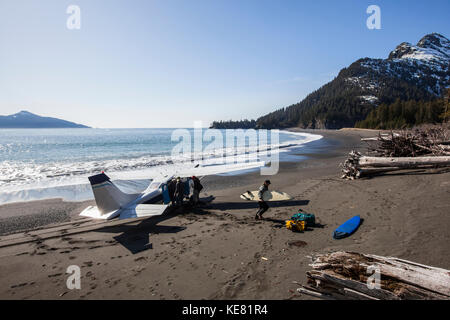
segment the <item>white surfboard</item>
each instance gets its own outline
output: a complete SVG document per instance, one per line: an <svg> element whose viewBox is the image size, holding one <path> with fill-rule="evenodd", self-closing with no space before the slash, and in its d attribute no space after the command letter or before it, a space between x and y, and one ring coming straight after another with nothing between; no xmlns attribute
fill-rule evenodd
<svg viewBox="0 0 450 320"><path fill-rule="evenodd" d="M266 201L276 201L291 200L292 198L291 196L284 192L274 191L269 191L271 190L264 192L263 196L263 200ZM259 201L258 194L259 191L248 191L240 195L240 198L244 200L253 201Z"/></svg>

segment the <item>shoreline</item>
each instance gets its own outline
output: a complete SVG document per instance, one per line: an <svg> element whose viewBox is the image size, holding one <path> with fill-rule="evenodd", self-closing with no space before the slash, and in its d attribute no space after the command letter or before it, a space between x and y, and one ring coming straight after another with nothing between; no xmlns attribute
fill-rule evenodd
<svg viewBox="0 0 450 320"><path fill-rule="evenodd" d="M79 213L88 206L95 205L94 199L78 201L68 201L58 197L45 199L39 200L22 201L0 204L0 236L20 231L24 231L32 229L36 227L41 227L55 223L70 221L77 218ZM250 169L240 173L234 174L233 172L217 175L208 176L202 181L208 181L208 190L213 191L232 186L236 186L236 177L240 177L243 179L238 179L240 185L245 185L245 181L259 174L259 170ZM327 138L322 135L322 138L307 143L301 147L312 148L314 152L298 154L301 156L315 156L320 157L320 153L324 152L324 146L318 149L310 146L318 145L322 145ZM283 165L287 165L308 160L309 159L299 159L290 161L282 161ZM298 132L315 133L313 132L307 132L302 129L290 128L283 131L296 133ZM288 154L296 155L291 149ZM330 143L335 145L336 143Z"/></svg>
<svg viewBox="0 0 450 320"><path fill-rule="evenodd" d="M208 204L186 212L174 212L164 216L126 222L109 222L96 226L82 220L57 224L34 231L22 232L0 237L0 267L9 277L0 278L0 297L4 299L283 299L313 299L309 296L296 294L295 289L299 286L292 281L305 284L311 256L318 253L341 250L397 257L437 267L449 269L450 218L449 214L450 173L432 174L393 174L351 181L341 180L339 163L343 161L350 150L365 147L360 138L361 134L373 136L373 132L337 131L316 130L323 133L327 143L313 145L306 159L299 162L281 162L279 174L269 177L272 183L271 189L283 191L293 196L292 201L271 203L263 221L253 220L258 204L241 200L238 195L247 189L257 189L264 178L256 172L239 175L205 177L203 181L205 188L200 197L215 196L215 200ZM310 229L302 233L293 233L285 228L284 222L300 208L314 214L321 227ZM365 220L355 234L342 240L331 239L333 230L353 215L359 215ZM81 266L82 290L68 290L65 285L66 278L65 271L68 265ZM30 242L2 247L2 243L13 243L19 239L30 239ZM300 240L306 243L301 247L291 246L290 242ZM36 202L32 207L35 211L41 206Z"/></svg>
<svg viewBox="0 0 450 320"><path fill-rule="evenodd" d="M159 155L142 155L137 157L99 160L98 162L91 159L81 165L75 160L62 164L61 172L52 177L52 170L49 175L41 177L42 179L33 180L29 174L19 178L19 180L9 179L4 180L0 192L0 205L52 199L61 199L67 202L79 202L93 199L91 189L87 177L97 172L104 171L108 173L120 189L127 193L136 193L141 192L147 188L151 178L162 173L168 173L187 170L191 167L190 163L183 158L182 162L178 162L179 156L172 159L170 151L166 150ZM214 161L222 159L206 147L204 158L194 154L195 162L202 161L205 168L198 168L196 174L201 176L210 172L211 167L218 165L219 169L232 174L241 174L252 170L252 164L245 161L253 162L258 157L264 157L266 151L270 149L265 141L261 146L252 144L249 150L239 147L236 152L230 147L223 148L227 161L223 163ZM323 139L322 136L306 133L291 132L284 130L280 130L279 142L275 144L281 158L289 150L306 146L312 142ZM69 165L75 165L77 173L73 175L66 171ZM58 160L48 162L43 166L58 167ZM23 163L18 167L25 166L22 171L30 171L35 175L33 164L30 169ZM114 163L114 167L108 169L108 163ZM94 162L95 170L91 169ZM5 174L8 176L8 169ZM22 180L24 184L20 185Z"/></svg>
<svg viewBox="0 0 450 320"><path fill-rule="evenodd" d="M16 232L30 230L34 228L39 228L56 223L70 221L79 218L79 213L88 206L95 205L94 199L79 201L66 201L61 198L49 198L51 199L36 200L8 203L0 205L0 236L10 234ZM306 157L306 159L295 159L291 161L284 161L280 162L280 167L293 169L298 168L304 169L316 167L315 160L322 161L320 165L324 165L323 160L343 155L360 143L359 136L373 136L372 130L362 134L356 134L351 131L343 133L337 130L311 129L289 128L284 131L297 132L304 132L322 135L322 138L308 143L305 145L311 152L298 154L291 150L288 153L292 155ZM240 186L248 188L253 185L259 185L261 180L258 169L236 174L226 174L207 176L203 179L203 183L207 182L207 188L206 192ZM307 178L308 177L317 175L317 171L313 170L309 172L305 172ZM326 168L330 173L335 171L334 168L327 163Z"/></svg>

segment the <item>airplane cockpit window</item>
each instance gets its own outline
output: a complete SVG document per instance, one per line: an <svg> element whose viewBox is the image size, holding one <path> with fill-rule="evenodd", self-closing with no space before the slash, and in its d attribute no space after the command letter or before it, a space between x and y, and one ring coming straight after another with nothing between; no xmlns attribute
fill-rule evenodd
<svg viewBox="0 0 450 320"><path fill-rule="evenodd" d="M149 187L148 189L157 189L160 185L162 183L158 182L152 182Z"/></svg>

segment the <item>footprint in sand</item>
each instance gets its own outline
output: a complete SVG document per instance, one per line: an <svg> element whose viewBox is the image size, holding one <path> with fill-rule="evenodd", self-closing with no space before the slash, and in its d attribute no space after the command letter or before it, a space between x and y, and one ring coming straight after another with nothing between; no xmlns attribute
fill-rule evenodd
<svg viewBox="0 0 450 320"><path fill-rule="evenodd" d="M119 282L120 284L121 279L117 279L115 280L114 280L110 286L110 289L112 286L116 286Z"/></svg>
<svg viewBox="0 0 450 320"><path fill-rule="evenodd" d="M53 274L47 276L50 278L57 277L62 275L62 273L57 273Z"/></svg>
<svg viewBox="0 0 450 320"><path fill-rule="evenodd" d="M93 266L93 262L91 261L85 261L87 262L83 262L83 265L87 267L92 267Z"/></svg>
<svg viewBox="0 0 450 320"><path fill-rule="evenodd" d="M143 256L141 257L135 258L134 261L136 262L140 261L144 261L148 259L147 258Z"/></svg>
<svg viewBox="0 0 450 320"><path fill-rule="evenodd" d="M198 267L195 263L191 262L190 263L191 267L193 270L197 270L198 268Z"/></svg>
<svg viewBox="0 0 450 320"><path fill-rule="evenodd" d="M23 286L32 285L36 283L34 282L29 283L25 282L26 283L22 283L14 285L13 285L10 287L11 289L16 288L25 287Z"/></svg>

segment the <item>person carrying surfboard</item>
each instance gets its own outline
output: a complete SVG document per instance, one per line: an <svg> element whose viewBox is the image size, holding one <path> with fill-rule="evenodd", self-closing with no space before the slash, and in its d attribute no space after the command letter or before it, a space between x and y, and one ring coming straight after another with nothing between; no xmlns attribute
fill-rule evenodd
<svg viewBox="0 0 450 320"><path fill-rule="evenodd" d="M265 180L263 184L264 185L261 185L258 192L258 196L259 200L258 199L259 208L256 214L255 218L256 220L261 219L262 219L262 214L267 211L269 207L267 203L263 200L263 195L267 190L268 192L268 187L271 183L270 180Z"/></svg>

